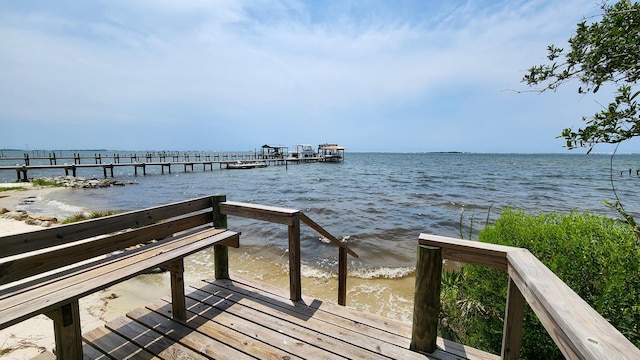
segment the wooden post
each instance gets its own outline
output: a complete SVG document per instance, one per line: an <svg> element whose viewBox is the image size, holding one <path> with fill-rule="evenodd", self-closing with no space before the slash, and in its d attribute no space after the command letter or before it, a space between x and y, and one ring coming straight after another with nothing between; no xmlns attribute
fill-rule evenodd
<svg viewBox="0 0 640 360"><path fill-rule="evenodd" d="M290 284L290 299L293 301L298 301L302 300L301 289L301 270L300 235L300 218L299 213L295 213L292 217L292 225L289 225L288 229L289 247L289 262Z"/></svg>
<svg viewBox="0 0 640 360"><path fill-rule="evenodd" d="M83 359L82 343L80 321L79 306L78 299L73 301L45 314L52 319L54 323L55 351L57 359L64 359L79 360Z"/></svg>
<svg viewBox="0 0 640 360"><path fill-rule="evenodd" d="M523 321L525 300L522 294L511 278L509 280L503 332L501 359L511 359L515 360L519 359L520 350L523 332Z"/></svg>
<svg viewBox="0 0 640 360"><path fill-rule="evenodd" d="M413 319L412 334L410 349L417 352L424 352L431 353L435 351L436 347L438 316L440 304L440 296L442 265L442 248L423 245L418 245Z"/></svg>
<svg viewBox="0 0 640 360"><path fill-rule="evenodd" d="M343 247L339 247L339 261L338 284L338 304L343 306L347 305L346 304L347 271L347 250Z"/></svg>
<svg viewBox="0 0 640 360"><path fill-rule="evenodd" d="M215 279L229 279L228 247L221 245L214 245L214 261ZM212 199L213 207L213 224L215 228L227 228L227 215L221 213L220 204L221 203L226 201L226 195L219 194L217 195L213 195Z"/></svg>
<svg viewBox="0 0 640 360"><path fill-rule="evenodd" d="M181 258L170 263L163 265L162 268L170 271L171 294L172 300L172 315L173 319L182 322L186 321L186 300L185 295L184 272L184 260Z"/></svg>

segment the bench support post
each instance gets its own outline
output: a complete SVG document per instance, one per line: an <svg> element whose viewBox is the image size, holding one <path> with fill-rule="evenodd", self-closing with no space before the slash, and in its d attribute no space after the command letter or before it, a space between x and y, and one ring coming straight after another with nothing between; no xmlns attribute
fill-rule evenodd
<svg viewBox="0 0 640 360"><path fill-rule="evenodd" d="M45 314L54 321L54 325L55 347L55 351L57 359L67 359L78 360L83 359L82 340L81 333L79 307L78 299L73 301Z"/></svg>
<svg viewBox="0 0 640 360"><path fill-rule="evenodd" d="M228 247L223 245L214 245L214 263L215 279L219 280L222 279L229 279ZM215 228L227 228L227 215L222 213L219 204L226 201L226 195L220 195L222 194L212 196L213 208L213 224Z"/></svg>
<svg viewBox="0 0 640 360"><path fill-rule="evenodd" d="M161 266L164 269L168 270L170 273L171 295L172 299L172 316L174 320L183 322L186 321L186 308L184 276L184 263L183 258L181 258Z"/></svg>

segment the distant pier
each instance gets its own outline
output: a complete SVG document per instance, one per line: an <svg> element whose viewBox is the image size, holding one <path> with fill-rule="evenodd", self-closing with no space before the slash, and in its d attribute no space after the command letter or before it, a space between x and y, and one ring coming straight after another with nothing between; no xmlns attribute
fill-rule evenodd
<svg viewBox="0 0 640 360"><path fill-rule="evenodd" d="M182 168L185 172L194 170L201 167L203 171L213 170L214 164L222 168L229 168L240 163L258 163L263 167L267 165L283 165L324 161L321 155L302 158L290 157L286 153L274 154L256 151L243 153L226 153L160 152L132 153L123 154L119 153L108 154L100 153L89 154L83 153L64 154L53 152L34 151L31 155L25 151L22 156L6 156L0 153L0 170L16 171L18 182L27 182L29 170L64 170L65 175L77 176L78 169L101 168L105 178L109 176L114 177L114 168L121 167L133 167L134 175L146 175L149 167L159 168L161 174L172 173L172 168ZM23 162L13 165L1 165L15 161Z"/></svg>

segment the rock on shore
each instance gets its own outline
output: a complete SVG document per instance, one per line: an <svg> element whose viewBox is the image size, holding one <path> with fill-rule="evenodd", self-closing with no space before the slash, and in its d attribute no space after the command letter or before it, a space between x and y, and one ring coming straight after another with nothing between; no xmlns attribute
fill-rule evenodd
<svg viewBox="0 0 640 360"><path fill-rule="evenodd" d="M58 224L58 219L54 217L42 215L29 214L25 211L21 210L10 210L5 208L1 208L0 212L3 218L11 220L19 221L23 221L29 225L33 225L45 227L49 227L54 224Z"/></svg>
<svg viewBox="0 0 640 360"><path fill-rule="evenodd" d="M52 177L42 178L38 179L41 180L61 185L66 187L79 188L102 188L114 186L123 186L127 184L138 184L135 182L131 182L125 183L115 180L103 179L99 179L95 178L89 179L79 177L69 176L56 176Z"/></svg>

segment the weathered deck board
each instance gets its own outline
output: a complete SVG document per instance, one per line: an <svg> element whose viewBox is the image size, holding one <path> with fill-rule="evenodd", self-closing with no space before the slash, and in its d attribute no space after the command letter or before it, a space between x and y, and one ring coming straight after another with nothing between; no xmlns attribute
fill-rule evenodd
<svg viewBox="0 0 640 360"><path fill-rule="evenodd" d="M98 328L85 335L84 340L96 348L117 358L150 358L157 357L170 359L189 354L193 359L208 358L241 360L249 358L296 359L497 359L496 355L489 354L458 344L439 339L437 352L427 355L408 351L411 328L409 324L306 297L301 303L288 300L288 291L244 280L200 281L187 290L187 304L188 310L186 323L180 323L171 319L171 306L168 299L164 299L132 312L107 324L106 328Z"/></svg>

